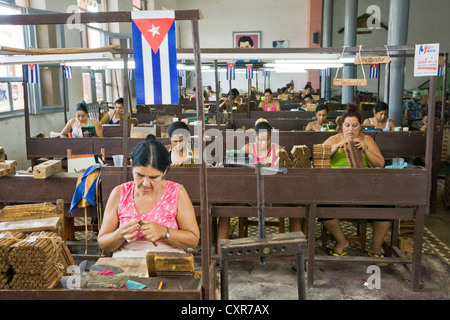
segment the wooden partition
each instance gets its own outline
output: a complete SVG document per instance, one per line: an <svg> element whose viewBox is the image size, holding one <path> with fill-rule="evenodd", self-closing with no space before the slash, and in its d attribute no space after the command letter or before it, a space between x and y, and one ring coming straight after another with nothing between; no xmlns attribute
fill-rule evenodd
<svg viewBox="0 0 450 320"><path fill-rule="evenodd" d="M27 153L29 158L34 160L41 157L50 158L65 158L69 148L76 154L99 154L101 149L104 148L106 153L106 157L109 158L116 154L122 154L123 142L121 138L92 138L69 139L47 138L27 138ZM374 138L382 153L386 160L394 157L413 158L425 158L426 148L426 133L417 131L401 132L391 132L371 131L366 133ZM336 132L309 132L303 131L301 132L279 132L279 145L290 151L294 145L306 145L312 150L313 144L320 144ZM440 162L441 152L440 148L442 136L437 132L434 138L433 159L431 189L430 193L431 197L431 204L434 208L436 202L437 188L437 180L440 167ZM232 130L222 132L222 151L224 156L227 147L226 143L227 139L236 139L244 133ZM129 138L127 144L129 156L135 147L142 139ZM170 145L170 139L166 138L162 139L158 139L165 145ZM240 149L242 146L234 144L236 149ZM207 141L208 146L216 140ZM252 133L247 133L247 136L252 136ZM212 126L212 130L218 127ZM194 141L198 146L198 141Z"/></svg>

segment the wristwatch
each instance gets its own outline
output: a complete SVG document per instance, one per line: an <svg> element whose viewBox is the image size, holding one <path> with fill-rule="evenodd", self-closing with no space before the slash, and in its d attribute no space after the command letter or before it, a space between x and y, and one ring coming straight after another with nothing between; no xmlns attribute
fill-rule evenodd
<svg viewBox="0 0 450 320"><path fill-rule="evenodd" d="M166 234L164 238L164 240L168 240L170 237L170 232L168 227L166 227L167 229Z"/></svg>

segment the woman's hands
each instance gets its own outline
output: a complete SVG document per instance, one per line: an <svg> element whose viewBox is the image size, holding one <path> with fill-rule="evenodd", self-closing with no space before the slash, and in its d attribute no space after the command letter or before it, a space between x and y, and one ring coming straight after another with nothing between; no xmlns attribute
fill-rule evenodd
<svg viewBox="0 0 450 320"><path fill-rule="evenodd" d="M146 239L151 242L154 242L166 236L167 229L165 226L157 224L151 221L144 220L134 219L121 226L118 230L122 238L126 240L128 243L136 241L138 232L140 231Z"/></svg>
<svg viewBox="0 0 450 320"><path fill-rule="evenodd" d="M144 237L149 241L154 242L165 237L167 232L167 227L153 222L148 220L141 220L140 230L143 234Z"/></svg>
<svg viewBox="0 0 450 320"><path fill-rule="evenodd" d="M137 218L126 223L119 227L117 231L118 231L122 238L126 240L128 242L134 242L137 238L137 234L139 230L140 226L139 221Z"/></svg>
<svg viewBox="0 0 450 320"><path fill-rule="evenodd" d="M338 143L337 142L337 147L339 148L343 148L347 142L353 141L356 147L357 148L362 151L364 152L368 149L368 145L362 140L359 138L355 138L353 139L349 138L345 138Z"/></svg>
<svg viewBox="0 0 450 320"><path fill-rule="evenodd" d="M362 139L356 138L354 139L353 140L353 141L356 147L357 148L362 151L364 152L368 149L368 145L361 140Z"/></svg>

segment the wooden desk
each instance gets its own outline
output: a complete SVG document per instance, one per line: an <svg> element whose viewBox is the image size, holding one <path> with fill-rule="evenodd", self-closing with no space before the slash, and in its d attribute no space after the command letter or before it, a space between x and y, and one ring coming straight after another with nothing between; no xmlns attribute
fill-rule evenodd
<svg viewBox="0 0 450 320"><path fill-rule="evenodd" d="M131 277L130 280L134 280L147 286L147 288L141 289L65 289L61 283L55 289L42 289L28 290L22 289L0 290L0 300L96 300L202 300L202 282L201 278L184 277L163 277L147 278ZM163 289L157 290L160 281L163 281L164 285Z"/></svg>
<svg viewBox="0 0 450 320"><path fill-rule="evenodd" d="M65 204L70 204L73 196L79 174L75 173L67 173L61 172L44 179L34 179L33 175L8 175L0 178L0 203L12 203L16 204L31 203L50 202L54 203L58 199L63 199Z"/></svg>

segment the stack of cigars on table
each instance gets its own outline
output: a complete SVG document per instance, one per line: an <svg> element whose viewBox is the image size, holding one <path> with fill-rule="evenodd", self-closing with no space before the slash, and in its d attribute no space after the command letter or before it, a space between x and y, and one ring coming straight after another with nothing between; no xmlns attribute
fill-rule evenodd
<svg viewBox="0 0 450 320"><path fill-rule="evenodd" d="M293 157L293 160L288 152L284 148L280 148L278 154L279 156L277 161L279 162L276 165L281 168L311 168L311 151L308 146L304 145L294 145L292 149L291 148L291 153Z"/></svg>
<svg viewBox="0 0 450 320"><path fill-rule="evenodd" d="M293 146L291 153L294 159L292 160L288 152L281 147L279 151L278 166L284 168L311 168L311 156L314 168L331 168L331 145L318 144L314 144L312 153L308 146L304 145L297 145ZM364 168L363 151L357 148L353 141L349 141L344 144L343 151L345 153L350 168Z"/></svg>
<svg viewBox="0 0 450 320"><path fill-rule="evenodd" d="M0 233L0 289L28 289L53 288L57 285L69 266L75 264L69 250L57 233L44 231L34 232L27 234L23 232L4 231Z"/></svg>
<svg viewBox="0 0 450 320"><path fill-rule="evenodd" d="M318 144L314 144L313 147L313 163L315 168L331 168L331 145Z"/></svg>

